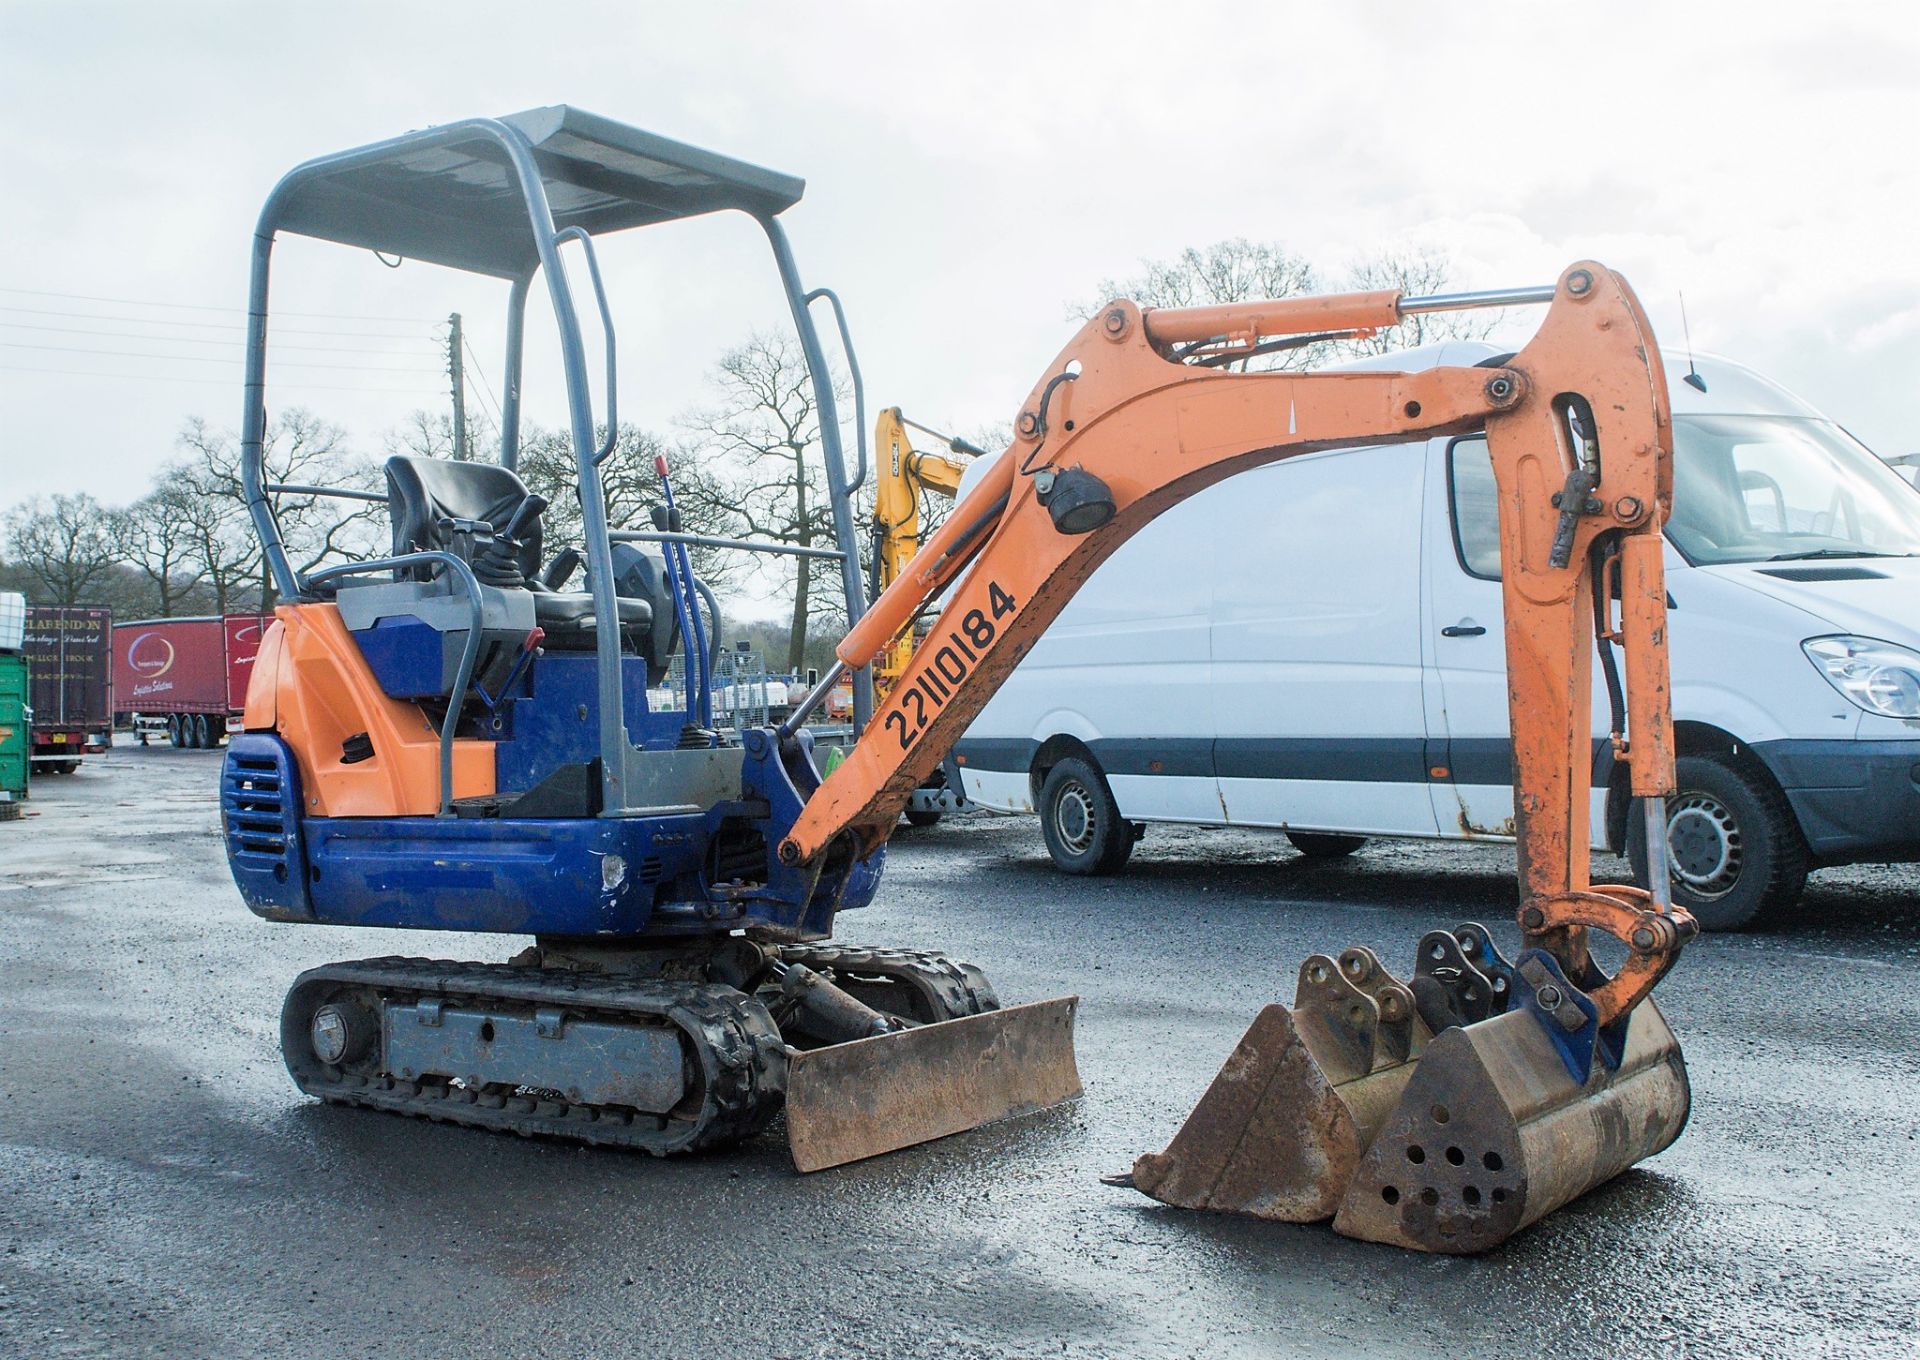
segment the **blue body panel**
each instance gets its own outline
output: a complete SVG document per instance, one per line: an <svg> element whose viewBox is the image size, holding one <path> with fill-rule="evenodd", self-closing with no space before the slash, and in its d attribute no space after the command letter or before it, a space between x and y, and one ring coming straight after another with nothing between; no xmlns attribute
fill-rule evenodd
<svg viewBox="0 0 1920 1360"><path fill-rule="evenodd" d="M418 618L404 617L381 618L373 627L354 631L353 638L377 681L388 696L402 701L445 696L450 687L447 677L447 643L443 635Z"/></svg>
<svg viewBox="0 0 1920 1360"><path fill-rule="evenodd" d="M221 783L222 820L231 871L244 901L256 913L276 919L311 919L304 849L301 836L301 793L297 766L287 745L275 734L242 733L231 736L223 763Z"/></svg>
<svg viewBox="0 0 1920 1360"><path fill-rule="evenodd" d="M837 911L865 906L876 892L885 858L883 849L864 860L789 868L772 854L818 780L807 750L795 747L783 761L770 732L748 733L743 799L696 813L652 817L523 819L482 817L302 818L297 765L284 740L271 733L235 734L223 765L222 800L230 869L248 908L269 919L416 929L630 939L707 934L754 927L792 938L824 938ZM715 883L708 880L709 847L724 827L757 829L769 848L764 881Z"/></svg>
<svg viewBox="0 0 1920 1360"><path fill-rule="evenodd" d="M586 763L598 756L594 657L585 653L542 653L487 704L480 728L495 741L499 816L305 817L295 756L277 733L247 733L233 737L223 770L222 793L230 866L248 907L268 918L345 925L623 939L717 934L752 927L795 940L825 938L837 911L865 906L877 890L885 850L858 861L841 852L808 866L782 866L774 853L820 781L805 733L783 746L768 729L746 732L740 796L700 812L641 817L514 817L512 799L563 765ZM647 710L645 662L627 657L625 701L629 738L650 749L673 749L688 715ZM710 882L716 837L729 847L730 880Z"/></svg>
<svg viewBox="0 0 1920 1360"><path fill-rule="evenodd" d="M309 818L303 825L314 919L331 924L578 936L636 936L649 930L662 891L669 899L699 885L681 881L696 876L706 843L703 815L643 819Z"/></svg>
<svg viewBox="0 0 1920 1360"><path fill-rule="evenodd" d="M561 764L588 762L599 754L596 679L593 654L542 652L513 687L514 697L498 705L504 720L499 731L490 734L496 742L496 788L503 793L524 792ZM646 664L640 657L623 657L624 715L630 742L645 749L673 749L688 718L684 712L651 712L648 706Z"/></svg>

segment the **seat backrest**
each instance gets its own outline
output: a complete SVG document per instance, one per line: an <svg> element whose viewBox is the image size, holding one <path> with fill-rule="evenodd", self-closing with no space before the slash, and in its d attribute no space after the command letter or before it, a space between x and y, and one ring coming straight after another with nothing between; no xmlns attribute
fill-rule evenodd
<svg viewBox="0 0 1920 1360"><path fill-rule="evenodd" d="M446 549L450 545L439 521L450 518L490 522L496 532L503 530L528 493L524 484L514 471L494 464L400 455L389 458L385 466L394 554ZM518 560L522 576L534 576L540 571L542 542L538 518L521 533ZM427 571L412 573L424 577Z"/></svg>

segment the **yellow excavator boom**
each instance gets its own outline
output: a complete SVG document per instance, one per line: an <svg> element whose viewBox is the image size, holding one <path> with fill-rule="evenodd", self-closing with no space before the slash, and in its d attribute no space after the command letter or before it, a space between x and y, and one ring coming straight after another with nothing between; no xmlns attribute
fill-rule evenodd
<svg viewBox="0 0 1920 1360"><path fill-rule="evenodd" d="M921 495L934 492L948 499L956 498L970 459L984 452L962 439L940 433L906 418L898 406L882 409L876 423L874 447L879 452L875 481L874 536L875 596L897 580L919 549L922 531ZM875 683L882 693L904 671L915 645L910 623L891 640L875 670ZM915 449L908 432L910 428L938 438L946 445L946 451Z"/></svg>

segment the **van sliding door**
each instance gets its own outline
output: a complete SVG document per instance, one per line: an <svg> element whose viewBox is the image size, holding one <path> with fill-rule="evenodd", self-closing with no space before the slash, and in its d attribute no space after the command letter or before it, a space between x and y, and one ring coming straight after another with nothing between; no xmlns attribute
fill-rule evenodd
<svg viewBox="0 0 1920 1360"><path fill-rule="evenodd" d="M1222 485L1233 493L1220 501L1211 645L1218 733L1214 748L1220 818L1232 824L1390 835L1433 836L1437 830L1426 784L1419 578L1424 444L1323 452L1243 474Z"/></svg>

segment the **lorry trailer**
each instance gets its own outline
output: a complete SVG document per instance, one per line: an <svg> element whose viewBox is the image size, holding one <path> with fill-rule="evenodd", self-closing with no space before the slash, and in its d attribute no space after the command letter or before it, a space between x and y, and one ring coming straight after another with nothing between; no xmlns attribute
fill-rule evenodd
<svg viewBox="0 0 1920 1360"><path fill-rule="evenodd" d="M32 766L39 773L66 774L76 772L85 756L104 754L110 747L113 712L111 671L109 661L110 611L97 607L28 605L24 649L30 674Z"/></svg>
<svg viewBox="0 0 1920 1360"><path fill-rule="evenodd" d="M239 719L263 632L272 622L272 615L230 614L211 616L141 620L116 625L113 630L113 669L116 715L133 726L142 743L163 732L171 746L200 750L220 746L231 722Z"/></svg>

